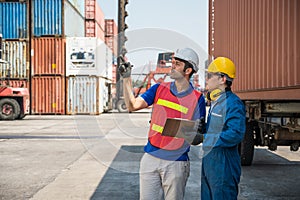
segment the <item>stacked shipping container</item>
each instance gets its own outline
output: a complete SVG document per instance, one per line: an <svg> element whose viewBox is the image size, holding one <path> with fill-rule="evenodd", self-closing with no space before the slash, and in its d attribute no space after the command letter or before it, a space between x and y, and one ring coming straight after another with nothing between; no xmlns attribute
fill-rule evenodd
<svg viewBox="0 0 300 200"><path fill-rule="evenodd" d="M0 33L3 33L4 42L3 47L3 59L10 62L10 66L2 64L0 68L1 84L7 84L6 80L1 79L10 75L10 85L16 87L25 86L31 89L31 114L73 114L78 113L97 114L109 109L109 94L112 76L112 71L111 67L112 59L112 53L104 43L105 34L104 33L105 26L104 15L97 1L55 0L30 0L32 1L0 2ZM96 71L87 75L82 69L75 73L66 75L66 65L65 60L69 58L66 54L66 42L67 38L74 37L83 38L84 36L95 37L96 41L95 45L103 48L97 56L97 64L94 66ZM75 103L83 101L82 96L87 99L82 108ZM94 103L98 104L96 109L87 109L85 108L93 107ZM68 99L68 106L66 111L66 94ZM70 102L76 107L70 107ZM89 102L92 98L94 102ZM82 95L73 95L81 93Z"/></svg>
<svg viewBox="0 0 300 200"><path fill-rule="evenodd" d="M85 35L87 37L96 37L102 40L103 42L105 39L105 23L104 14L96 0L85 0L85 24L86 28Z"/></svg>
<svg viewBox="0 0 300 200"><path fill-rule="evenodd" d="M113 53L112 74L112 80L111 97L115 99L117 95L116 92L116 85L117 79L116 75L117 71L117 63L118 49L117 45L118 39L118 29L116 24L113 19L106 19L105 22L105 42L110 49L111 49Z"/></svg>
<svg viewBox="0 0 300 200"><path fill-rule="evenodd" d="M61 37L35 37L31 39L31 72L32 76L31 81L31 106L32 114L65 114L65 108L64 110L65 100L64 90L65 88L65 45L65 39Z"/></svg>
<svg viewBox="0 0 300 200"><path fill-rule="evenodd" d="M112 77L114 85L116 82L116 77L117 59L117 43L118 31L117 26L113 19L106 19L105 22L105 42L110 49L112 50L113 54L113 62L112 71L113 77Z"/></svg>
<svg viewBox="0 0 300 200"><path fill-rule="evenodd" d="M0 85L8 85L12 87L26 87L29 89L29 39L29 32L28 25L29 15L28 17L29 10L28 1L22 2L0 2L0 32L3 37L2 55L2 59L8 61L8 64L0 64Z"/></svg>
<svg viewBox="0 0 300 200"><path fill-rule="evenodd" d="M110 109L112 108L109 93L111 84L112 74L111 76L112 70L111 68L112 64L112 52L109 50L104 42L104 30L105 26L104 19L104 14L101 9L96 0L85 0L85 21L86 29L84 38L78 37L71 37L67 38L66 53L66 65L67 87L67 114L98 114Z"/></svg>
<svg viewBox="0 0 300 200"><path fill-rule="evenodd" d="M98 114L110 109L111 109L111 105L109 93L111 84L112 74L111 64L112 62L112 53L105 43L99 39L94 37L68 37L66 44L66 64L67 86L68 89L67 94L67 113L70 114Z"/></svg>
<svg viewBox="0 0 300 200"><path fill-rule="evenodd" d="M31 51L32 67L31 108L32 114L65 114L65 43L65 36L84 36L84 18L81 4L77 5L77 1L57 0L32 0L32 5L31 9L32 17L32 28ZM76 26L74 26L74 22L76 22Z"/></svg>

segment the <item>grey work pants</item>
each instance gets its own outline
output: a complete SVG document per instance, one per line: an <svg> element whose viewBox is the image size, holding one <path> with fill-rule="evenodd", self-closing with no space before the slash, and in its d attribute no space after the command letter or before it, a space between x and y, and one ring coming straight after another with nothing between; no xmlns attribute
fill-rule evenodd
<svg viewBox="0 0 300 200"><path fill-rule="evenodd" d="M141 160L140 167L140 200L159 200L163 199L168 200L183 200L185 191L185 187L189 176L190 170L190 161L173 161L165 160L154 157L147 153L145 153Z"/></svg>

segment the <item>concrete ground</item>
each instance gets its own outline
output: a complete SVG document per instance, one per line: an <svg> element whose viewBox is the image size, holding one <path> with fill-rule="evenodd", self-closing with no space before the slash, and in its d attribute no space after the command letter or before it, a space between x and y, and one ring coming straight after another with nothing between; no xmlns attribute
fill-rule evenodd
<svg viewBox="0 0 300 200"><path fill-rule="evenodd" d="M109 113L96 116L87 116L83 115L73 116L27 116L24 120L16 121L0 121L0 200L20 199L48 200L85 199L107 199L111 200L128 199L139 199L139 162L143 152L143 146L147 140L147 132L149 125L150 114L148 110L144 112L134 113ZM271 152L263 148L256 148L253 165L249 167L243 167L240 188L239 199L300 199L299 183L300 177L300 152L289 152L288 147L281 147L275 152ZM186 190L186 199L200 199L201 146L191 147L191 171Z"/></svg>

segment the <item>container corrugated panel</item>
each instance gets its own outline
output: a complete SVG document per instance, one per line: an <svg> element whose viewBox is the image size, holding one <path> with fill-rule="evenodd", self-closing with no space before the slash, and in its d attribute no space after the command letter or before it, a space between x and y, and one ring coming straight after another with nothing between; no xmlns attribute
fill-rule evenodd
<svg viewBox="0 0 300 200"><path fill-rule="evenodd" d="M85 20L85 36L88 37L96 37L102 40L103 42L105 39L105 34L103 30L101 29L99 24L94 20Z"/></svg>
<svg viewBox="0 0 300 200"><path fill-rule="evenodd" d="M106 48L106 53L105 60L106 58L105 65L106 65L105 68L105 73L102 74L102 76L106 79L112 80L113 78L113 73L112 75L113 69L113 54L111 50L107 45Z"/></svg>
<svg viewBox="0 0 300 200"><path fill-rule="evenodd" d="M65 39L61 38L51 37L44 37L42 38L33 38L31 41L31 71L32 75L65 75Z"/></svg>
<svg viewBox="0 0 300 200"><path fill-rule="evenodd" d="M105 42L109 48L113 51L113 55L117 56L117 37L111 36L106 36L105 38Z"/></svg>
<svg viewBox="0 0 300 200"><path fill-rule="evenodd" d="M255 0L250 1L242 0L210 0L210 33L209 54L215 57L222 56L226 56L230 58L235 62L237 70L237 77L233 85L234 89L242 99L300 99L300 52L299 48L300 42L300 1L296 0L263 0L265 1Z"/></svg>
<svg viewBox="0 0 300 200"><path fill-rule="evenodd" d="M35 76L31 78L31 114L65 114L65 78L61 76Z"/></svg>
<svg viewBox="0 0 300 200"><path fill-rule="evenodd" d="M65 1L64 6L64 32L65 36L72 37L84 37L85 35L85 21L84 16L83 16L78 12L74 9L68 1Z"/></svg>
<svg viewBox="0 0 300 200"><path fill-rule="evenodd" d="M97 0L85 0L85 18L88 19L92 19L96 20L96 21L100 26L100 27L104 32L105 30L105 16L101 8L97 2Z"/></svg>
<svg viewBox="0 0 300 200"><path fill-rule="evenodd" d="M64 34L63 29L63 1L65 0L32 0L32 8L33 34L35 36L57 35L60 36Z"/></svg>
<svg viewBox="0 0 300 200"><path fill-rule="evenodd" d="M69 114L92 114L92 115L101 113L102 112L99 108L99 77L91 76L76 76L74 77L67 77L67 104L66 113Z"/></svg>
<svg viewBox="0 0 300 200"><path fill-rule="evenodd" d="M3 35L3 39L12 39L27 38L28 36L28 7L26 2L0 2L0 31Z"/></svg>
<svg viewBox="0 0 300 200"><path fill-rule="evenodd" d="M108 88L112 86L111 85L112 81L105 78L100 78L99 81L99 89L100 87L99 96L99 109L100 113L102 113L112 109L112 99L111 88Z"/></svg>
<svg viewBox="0 0 300 200"><path fill-rule="evenodd" d="M116 36L118 33L118 29L116 24L114 20L112 19L105 19L105 32L106 36Z"/></svg>
<svg viewBox="0 0 300 200"><path fill-rule="evenodd" d="M29 78L29 71L28 46L27 42L23 41L4 41L3 44L3 59L9 62L8 64L0 64L0 73L1 77L8 77L10 73L10 78Z"/></svg>
<svg viewBox="0 0 300 200"><path fill-rule="evenodd" d="M76 10L80 13L80 15L84 17L85 15L85 1L83 0L68 0L72 5L73 6L74 6Z"/></svg>
<svg viewBox="0 0 300 200"><path fill-rule="evenodd" d="M114 83L116 83L116 77L117 69L117 65L113 64L112 67L112 83L116 84Z"/></svg>
<svg viewBox="0 0 300 200"><path fill-rule="evenodd" d="M27 80L0 80L0 86L7 86L15 88L27 88L29 92L30 86L29 81Z"/></svg>

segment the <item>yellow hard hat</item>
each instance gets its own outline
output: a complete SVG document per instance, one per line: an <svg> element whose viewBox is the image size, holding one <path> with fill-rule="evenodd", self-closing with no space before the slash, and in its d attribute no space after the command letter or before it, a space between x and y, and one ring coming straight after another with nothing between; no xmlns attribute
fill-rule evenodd
<svg viewBox="0 0 300 200"><path fill-rule="evenodd" d="M223 73L227 75L229 76L227 77L234 79L236 71L234 63L228 58L224 57L217 57L216 59L212 61L208 67L208 70L206 71L213 73Z"/></svg>

